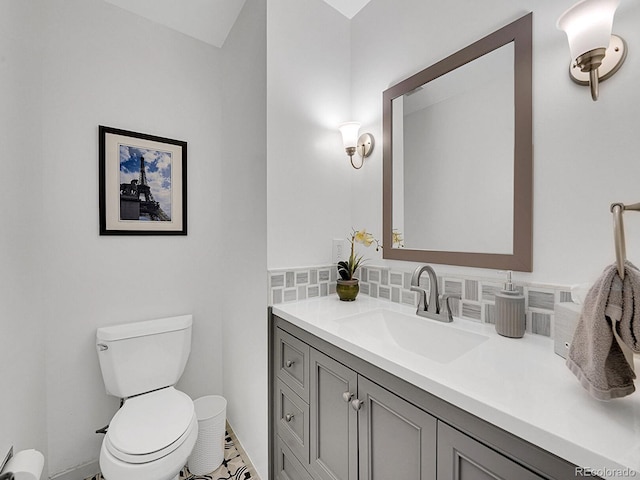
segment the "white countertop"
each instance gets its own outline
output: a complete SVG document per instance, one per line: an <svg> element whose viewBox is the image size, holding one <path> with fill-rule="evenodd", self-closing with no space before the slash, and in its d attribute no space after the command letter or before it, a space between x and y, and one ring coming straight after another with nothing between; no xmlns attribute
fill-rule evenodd
<svg viewBox="0 0 640 480"><path fill-rule="evenodd" d="M449 363L439 363L411 353L399 354L398 350L369 346L352 336L346 338L341 334L339 319L379 309L384 309L415 315L415 308L361 295L355 302L342 302L331 296L272 306L274 314L436 396L581 467L590 468L604 478L640 478L640 393L607 402L598 401L589 396L553 349L553 341L546 337L526 333L523 339L508 339L497 334L493 326L457 318L451 324L441 324L449 328L460 329L485 335L490 338ZM640 373L640 363L636 358L636 371ZM427 323L434 321L416 316Z"/></svg>

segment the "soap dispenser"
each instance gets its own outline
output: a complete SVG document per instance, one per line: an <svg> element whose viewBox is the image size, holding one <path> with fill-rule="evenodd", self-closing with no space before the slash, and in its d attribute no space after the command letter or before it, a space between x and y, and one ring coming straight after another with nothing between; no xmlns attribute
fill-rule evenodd
<svg viewBox="0 0 640 480"><path fill-rule="evenodd" d="M525 297L515 287L512 281L512 271L507 271L507 280L502 291L495 293L495 326L497 333L503 336L514 338L520 338L524 336L526 320L525 311Z"/></svg>

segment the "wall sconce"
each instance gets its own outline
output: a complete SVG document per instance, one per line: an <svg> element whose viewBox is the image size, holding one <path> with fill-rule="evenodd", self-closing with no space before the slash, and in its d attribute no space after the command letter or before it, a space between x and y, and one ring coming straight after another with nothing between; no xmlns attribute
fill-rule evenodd
<svg viewBox="0 0 640 480"><path fill-rule="evenodd" d="M611 34L614 14L621 0L582 0L562 14L557 23L557 27L567 34L572 60L569 71L572 81L582 85L590 85L592 99L596 101L598 97L598 89L599 81L603 81L612 76L621 66L627 56L627 47L625 42L621 37Z"/></svg>
<svg viewBox="0 0 640 480"><path fill-rule="evenodd" d="M372 135L368 133L364 133L358 137L360 123L356 122L346 122L339 125L339 129L342 134L345 151L350 158L351 164L355 169L360 169L363 165L364 159L370 155L374 147L374 139ZM353 157L356 151L361 158L361 160L358 167L354 162Z"/></svg>

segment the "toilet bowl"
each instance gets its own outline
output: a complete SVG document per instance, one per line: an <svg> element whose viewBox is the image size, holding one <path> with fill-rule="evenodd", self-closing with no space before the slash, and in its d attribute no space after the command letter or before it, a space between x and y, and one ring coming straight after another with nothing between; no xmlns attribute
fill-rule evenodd
<svg viewBox="0 0 640 480"><path fill-rule="evenodd" d="M178 476L194 446L198 435L198 425L193 403L187 395L171 387L128 399L112 420L101 447L100 456L100 465L103 477L107 480L172 480Z"/></svg>
<svg viewBox="0 0 640 480"><path fill-rule="evenodd" d="M193 402L190 397L173 386L183 373L190 351L192 320L190 315L100 328L97 332L97 349L102 373L107 393L123 399L122 405L112 418L101 446L99 462L102 475L107 480L177 480L193 449L198 436L198 423Z"/></svg>

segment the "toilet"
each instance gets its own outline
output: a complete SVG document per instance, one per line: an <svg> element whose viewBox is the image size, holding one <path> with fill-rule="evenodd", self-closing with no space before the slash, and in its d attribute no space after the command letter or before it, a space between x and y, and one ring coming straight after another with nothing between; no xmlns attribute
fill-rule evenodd
<svg viewBox="0 0 640 480"><path fill-rule="evenodd" d="M122 405L111 420L101 446L99 462L102 475L107 480L172 480L177 479L195 445L198 434L198 423L192 398L173 387L184 371L191 349L192 315L174 317L105 327L97 329L96 343L100 366L107 394L123 399Z"/></svg>

